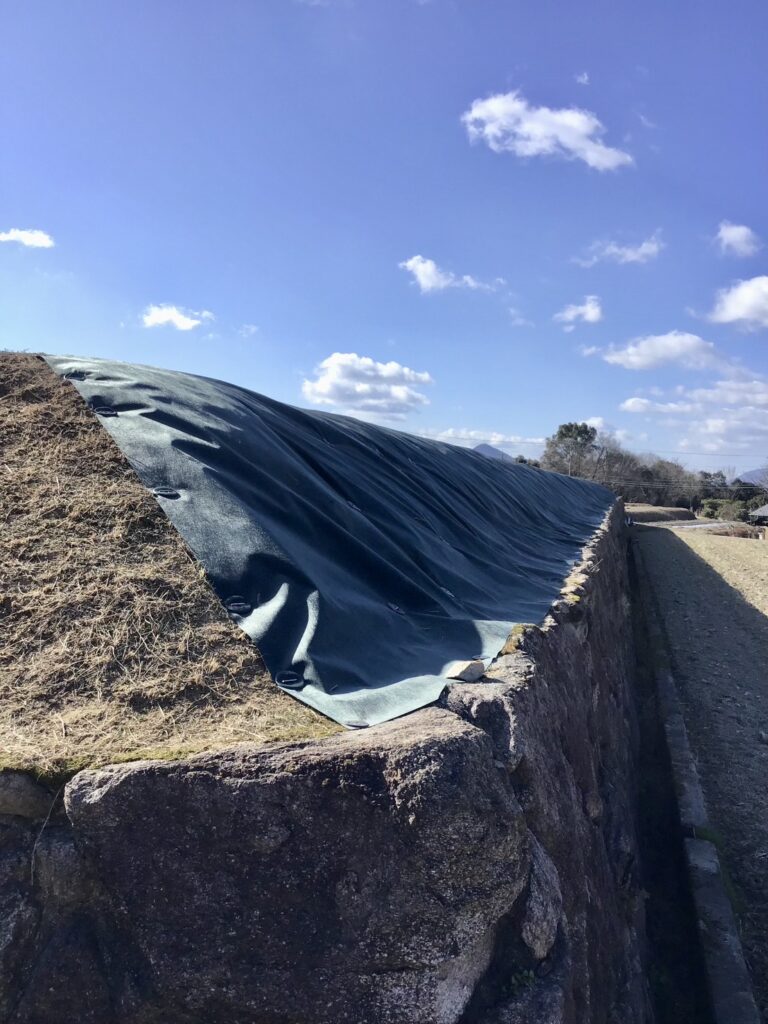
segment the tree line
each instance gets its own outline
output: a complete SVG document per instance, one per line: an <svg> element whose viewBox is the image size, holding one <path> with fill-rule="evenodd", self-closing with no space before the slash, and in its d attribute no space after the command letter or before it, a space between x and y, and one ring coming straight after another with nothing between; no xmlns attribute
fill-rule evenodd
<svg viewBox="0 0 768 1024"><path fill-rule="evenodd" d="M729 519L746 519L749 512L768 501L768 466L759 484L728 479L724 471L709 472L688 470L676 460L661 458L653 454L636 454L625 449L617 439L585 423L572 422L560 425L555 433L546 439L545 448L540 460L530 460L518 455L516 461L600 483L630 502L640 502L654 505L687 508L712 518Z"/></svg>

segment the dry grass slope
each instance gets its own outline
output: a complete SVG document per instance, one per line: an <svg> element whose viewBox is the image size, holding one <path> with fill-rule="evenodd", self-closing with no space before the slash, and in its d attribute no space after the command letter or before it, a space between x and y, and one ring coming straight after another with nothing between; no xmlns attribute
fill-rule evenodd
<svg viewBox="0 0 768 1024"><path fill-rule="evenodd" d="M677 507L668 507L656 506L640 503L628 503L625 510L638 523L659 522L666 522L678 520L694 520L695 516L689 510Z"/></svg>
<svg viewBox="0 0 768 1024"><path fill-rule="evenodd" d="M23 767L48 776L65 775L84 765L145 756L170 757L242 741L259 742L323 736L339 728L274 687L255 646L230 622L200 568L112 440L70 384L61 380L36 356L1 353L0 358L0 767Z"/></svg>

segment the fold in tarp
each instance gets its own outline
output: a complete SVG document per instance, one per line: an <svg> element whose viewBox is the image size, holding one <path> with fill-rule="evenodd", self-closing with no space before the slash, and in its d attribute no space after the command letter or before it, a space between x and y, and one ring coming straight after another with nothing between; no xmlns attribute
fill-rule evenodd
<svg viewBox="0 0 768 1024"><path fill-rule="evenodd" d="M48 364L77 387L200 562L230 615L257 645L277 685L333 719L350 726L380 723L437 700L454 661L495 658L515 624L540 622L559 593L564 579L615 498L599 485L486 457L473 451L332 414L298 409L228 383L182 373L97 359L48 356Z"/></svg>

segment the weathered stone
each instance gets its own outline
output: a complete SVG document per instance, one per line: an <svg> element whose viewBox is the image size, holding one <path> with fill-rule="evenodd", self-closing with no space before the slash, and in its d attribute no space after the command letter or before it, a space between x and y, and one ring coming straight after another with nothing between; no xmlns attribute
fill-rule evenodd
<svg viewBox="0 0 768 1024"><path fill-rule="evenodd" d="M29 881L32 862L32 851L40 826L19 817L10 817L0 822L0 894L8 884L19 883L26 885Z"/></svg>
<svg viewBox="0 0 768 1024"><path fill-rule="evenodd" d="M481 660L466 660L464 661L456 661L450 664L445 672L446 678L469 682L475 682L480 679L485 673L485 663Z"/></svg>
<svg viewBox="0 0 768 1024"><path fill-rule="evenodd" d="M54 933L37 961L35 968L26 985L13 1015L11 1024L69 1024L76 1021L80 1024L112 1024L114 1018L109 991L97 945L87 921L83 919L76 919Z"/></svg>
<svg viewBox="0 0 768 1024"><path fill-rule="evenodd" d="M91 886L79 852L75 845L71 829L60 826L48 826L37 838L34 848L33 876L42 898L47 904L60 906L73 905L86 902L91 892Z"/></svg>
<svg viewBox="0 0 768 1024"><path fill-rule="evenodd" d="M638 1024L649 1016L638 951L642 946L643 918L637 871L632 869L632 856L636 857L633 674L633 648L626 596L628 585L623 532L614 512L614 519L597 534L589 553L596 570L583 574L578 604L558 603L540 629L526 631L518 650L499 657L489 669L481 686L453 686L444 699L446 707L489 732L498 758L508 758L513 785L529 827L556 868L567 929L571 965L563 983L572 1003L568 1024L608 1020L608 1008L622 1024ZM528 921L530 945L537 947L536 929Z"/></svg>
<svg viewBox="0 0 768 1024"><path fill-rule="evenodd" d="M504 775L495 767L491 743L483 732L444 711L428 709L394 723L317 742L258 749L243 747L178 763L142 763L79 773L66 788L66 810L99 879L129 918L140 949L152 966L153 983L160 996L212 1021L264 1019L275 1022L402 1021L455 1022L490 958L494 925L513 906L524 885L529 866L528 838L523 816Z"/></svg>
<svg viewBox="0 0 768 1024"><path fill-rule="evenodd" d="M0 892L0 1020L7 1021L24 983L26 972L34 945L35 934L39 924L40 915L39 910L29 891L18 885L4 887Z"/></svg>
<svg viewBox="0 0 768 1024"><path fill-rule="evenodd" d="M497 757L513 772L525 755L524 740L520 731L515 728L514 690L509 684L485 681L482 686L454 685L448 688L441 700L443 706L486 732L492 740Z"/></svg>
<svg viewBox="0 0 768 1024"><path fill-rule="evenodd" d="M523 939L536 960L543 960L549 953L555 940L562 913L562 899L557 871L554 865L538 842L534 841L532 848L532 865L526 909L521 931Z"/></svg>
<svg viewBox="0 0 768 1024"><path fill-rule="evenodd" d="M584 800L585 811L592 822L597 822L603 817L603 802L598 793L592 792L586 795Z"/></svg>
<svg viewBox="0 0 768 1024"><path fill-rule="evenodd" d="M569 1024L576 1021L581 1024L584 1018L578 1016L570 994L572 984L569 976L572 966L566 951L561 950L553 970L543 978L528 974L521 977L513 977L514 994L503 1001L483 1018L482 1024Z"/></svg>
<svg viewBox="0 0 768 1024"><path fill-rule="evenodd" d="M55 797L44 787L35 781L26 773L8 770L0 772L0 814L11 815L37 820L45 819L50 813Z"/></svg>

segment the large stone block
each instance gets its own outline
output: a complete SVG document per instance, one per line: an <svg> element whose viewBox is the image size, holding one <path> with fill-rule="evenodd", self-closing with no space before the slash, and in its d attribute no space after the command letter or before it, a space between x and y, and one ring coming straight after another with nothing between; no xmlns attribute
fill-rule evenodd
<svg viewBox="0 0 768 1024"><path fill-rule="evenodd" d="M499 770L487 735L450 713L432 708L384 726L316 742L257 749L242 747L177 763L147 762L78 773L66 789L66 810L92 871L105 888L147 963L159 1004L177 1008L168 1019L291 1024L354 1021L444 1023L456 1021L490 960L496 925L516 902L527 880L530 858L527 829L505 771Z"/></svg>

